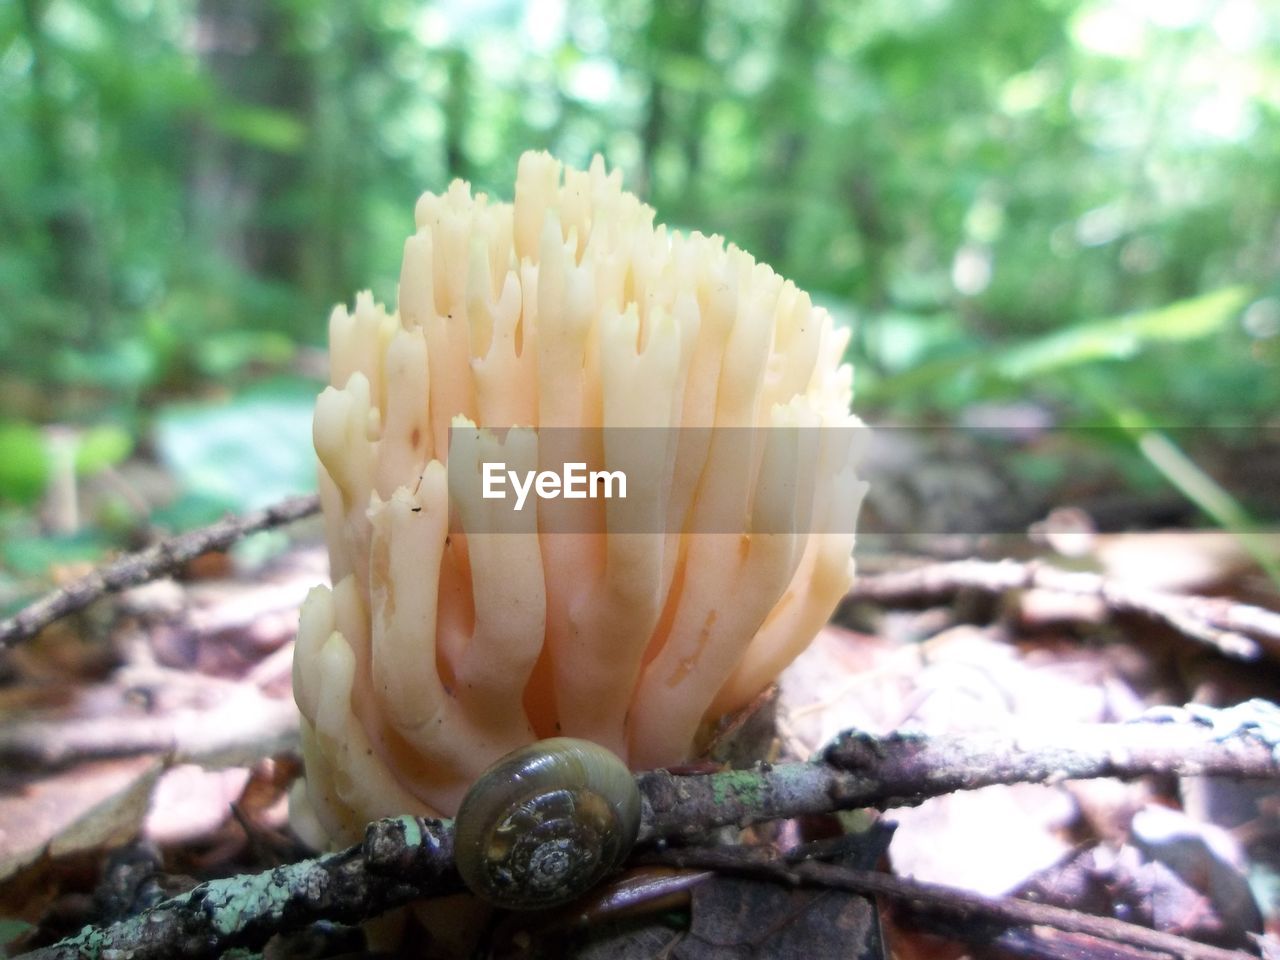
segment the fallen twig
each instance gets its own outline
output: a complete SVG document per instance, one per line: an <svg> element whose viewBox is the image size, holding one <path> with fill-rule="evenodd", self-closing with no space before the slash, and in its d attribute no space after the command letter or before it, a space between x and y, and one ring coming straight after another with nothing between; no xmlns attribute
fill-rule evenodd
<svg viewBox="0 0 1280 960"><path fill-rule="evenodd" d="M457 892L461 884L453 868L451 824L401 818L371 824L364 845L256 874L209 881L130 918L107 927L85 927L78 935L24 955L29 960L93 960L126 956L133 960L212 957L236 947L258 948L277 932L295 929L321 919L352 924L424 895Z"/></svg>
<svg viewBox="0 0 1280 960"><path fill-rule="evenodd" d="M0 650L14 641L31 637L57 619L83 609L101 596L152 580L179 567L204 553L225 549L247 535L286 524L316 513L319 508L318 495L296 496L268 507L239 516L232 516L211 525L160 541L141 551L127 555L47 594L11 617L0 621Z"/></svg>
<svg viewBox="0 0 1280 960"><path fill-rule="evenodd" d="M1163 623L1184 636L1209 645L1234 659L1255 660L1263 654L1263 645L1280 655L1280 613L1222 598L1182 595L1128 584L1093 573L1068 571L1038 561L1022 562L1007 559L993 562L974 560L947 562L858 577L846 598L889 607L943 599L965 589L995 594L1032 589L1099 598L1111 613L1135 613Z"/></svg>
<svg viewBox="0 0 1280 960"><path fill-rule="evenodd" d="M1280 779L1280 745L1274 705L1252 702L1230 710L1214 711L1198 707L1164 713L1143 722L1063 726L1034 734L941 736L898 734L880 738L852 731L841 737L816 761L692 776L656 771L637 776L643 799L642 841L691 837L721 826L861 807L912 804L932 796L994 784L1108 776L1131 778L1151 773ZM41 960L105 956L107 949L129 951L131 957L210 956L233 946L258 946L273 934L321 920L351 921L376 915L412 899L443 895L459 889L452 867L452 824L405 816L370 824L363 846L263 873L212 881L126 921L106 928L87 928L79 935L31 954Z"/></svg>
<svg viewBox="0 0 1280 960"><path fill-rule="evenodd" d="M880 737L856 731L842 733L823 753L824 763L788 764L696 777L678 777L661 770L639 775L645 802L641 837L692 837L713 827L861 807L914 805L930 797L997 784L1046 783L1104 777L1133 778L1149 774L1185 776L1215 775L1255 779L1280 778L1280 709L1264 701L1252 701L1224 711L1194 705L1156 713L1140 721L1103 724L1058 724L1037 728L1021 726L1017 731L934 735L899 732Z"/></svg>
<svg viewBox="0 0 1280 960"><path fill-rule="evenodd" d="M647 855L644 862L684 868L705 869L773 880L795 886L811 886L843 890L867 896L878 896L909 904L914 908L968 923L992 923L1012 927L1045 926L1067 932L1084 934L1112 942L1140 947L1181 960L1257 960L1252 954L1205 945L1176 935L1109 918L1014 898L990 897L952 887L806 859L796 862L767 848L733 847L720 846L670 849Z"/></svg>

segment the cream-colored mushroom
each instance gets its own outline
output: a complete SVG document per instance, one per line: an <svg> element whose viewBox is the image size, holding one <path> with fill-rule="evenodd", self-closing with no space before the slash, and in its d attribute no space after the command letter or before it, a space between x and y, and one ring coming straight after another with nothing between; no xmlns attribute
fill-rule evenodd
<svg viewBox="0 0 1280 960"><path fill-rule="evenodd" d="M352 842L369 819L394 813L451 814L470 783L500 755L533 739L560 734L595 739L640 769L686 760L706 723L749 702L813 637L850 584L853 523L862 491L853 468L862 437L850 412L851 370L840 363L847 337L807 295L721 238L667 231L597 158L588 172L566 169L546 154L528 153L520 161L513 204L493 203L461 182L417 202L417 232L406 241L397 314L360 295L352 312L337 307L330 320L331 385L317 400L314 434L334 588L314 590L304 607L295 660L295 693L302 712L309 802L331 843ZM535 510L504 510L479 494L482 464L498 460L525 471L575 460L625 472L628 496L577 507L570 532L558 532L567 506L542 501Z"/></svg>

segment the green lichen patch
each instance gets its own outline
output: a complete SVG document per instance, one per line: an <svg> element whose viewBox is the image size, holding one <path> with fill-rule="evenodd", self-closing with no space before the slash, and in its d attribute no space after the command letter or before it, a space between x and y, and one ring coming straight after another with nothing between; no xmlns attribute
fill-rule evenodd
<svg viewBox="0 0 1280 960"><path fill-rule="evenodd" d="M758 805L762 786L760 777L754 771L729 771L712 775L712 793L714 802L718 805L732 803L750 806Z"/></svg>
<svg viewBox="0 0 1280 960"><path fill-rule="evenodd" d="M192 892L191 898L198 899L214 930L220 935L227 936L243 929L250 923L266 920L278 920L292 899L315 893L304 888L315 881L314 864L311 860L278 868L269 873L208 881Z"/></svg>

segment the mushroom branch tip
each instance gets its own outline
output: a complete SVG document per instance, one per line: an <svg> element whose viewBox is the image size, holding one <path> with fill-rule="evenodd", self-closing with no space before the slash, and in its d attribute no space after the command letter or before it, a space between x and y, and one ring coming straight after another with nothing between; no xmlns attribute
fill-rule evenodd
<svg viewBox="0 0 1280 960"><path fill-rule="evenodd" d="M391 815L453 816L470 785L497 759L536 740L562 735L594 741L639 770L690 758L715 719L748 703L810 642L852 582L853 525L863 489L855 468L866 435L851 412L852 370L841 361L849 336L804 292L720 237L670 230L596 157L586 172L565 167L545 152L520 157L512 203L496 202L459 181L416 202L416 231L405 243L395 312L362 293L329 316L330 385L317 399L313 430L333 585L312 591L301 617L294 674L307 767L305 817L322 846L353 844L369 820ZM557 527L557 502L546 497L541 472L565 464L625 479L625 495L588 500L572 530ZM538 484L522 509L503 508L485 492L485 478L521 483L538 473ZM637 444L627 439L637 429L661 442Z"/></svg>

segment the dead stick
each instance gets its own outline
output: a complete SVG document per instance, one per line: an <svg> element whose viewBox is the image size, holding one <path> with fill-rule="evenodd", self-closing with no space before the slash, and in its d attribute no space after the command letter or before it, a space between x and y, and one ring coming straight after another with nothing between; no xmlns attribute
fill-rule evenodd
<svg viewBox="0 0 1280 960"><path fill-rule="evenodd" d="M999 783L1036 782L1107 776L1130 778L1152 773L1280 779L1276 706L1252 700L1228 711L1194 707L1164 713L1159 720L1112 724L1065 724L1038 734L974 737L897 734L878 738L852 730L836 740L821 760L686 777L659 770L637 776L642 795L641 841L688 838L718 827L857 807L911 804L932 796ZM210 882L108 928L87 927L77 936L33 953L42 960L111 956L110 951L127 951L133 959L212 956L233 946L261 946L271 935L324 919L349 921L378 914L412 899L455 893L459 882L452 868L452 823L404 816L370 824L362 847L266 872Z"/></svg>
<svg viewBox="0 0 1280 960"><path fill-rule="evenodd" d="M839 889L868 896L882 896L933 913L942 914L961 921L994 923L1010 927L1045 926L1155 951L1180 960L1257 960L1252 954L1205 945L1183 937L1110 918L1088 914L1066 908L1005 897L991 897L952 887L811 860L791 864L768 849L733 847L698 847L661 851L645 858L644 862L684 868L705 869L763 878L792 885Z"/></svg>
<svg viewBox="0 0 1280 960"><path fill-rule="evenodd" d="M857 731L842 733L822 754L823 763L762 765L756 769L701 776L675 776L662 769L638 776L645 802L641 837L693 837L713 827L868 806L887 807L917 804L930 797L997 784L1047 783L1104 777L1132 778L1152 774L1280 780L1280 707L1255 699L1229 709L1215 710L1197 705L1162 710L1149 718L1124 723L1021 726L1015 731L933 735L905 732L876 736Z"/></svg>
<svg viewBox="0 0 1280 960"><path fill-rule="evenodd" d="M1165 624L1185 637L1207 644L1236 659L1254 660L1263 654L1259 639L1280 653L1280 613L1226 599L1176 594L1137 586L1092 573L1069 571L1039 562L963 560L859 577L847 595L849 600L892 606L946 598L964 589L996 594L1032 589L1099 598L1112 613L1136 613Z"/></svg>
<svg viewBox="0 0 1280 960"><path fill-rule="evenodd" d="M319 508L318 495L306 495L291 498L263 509L239 516L232 516L208 526L160 541L139 552L126 555L44 596L8 619L0 620L0 650L15 641L31 637L54 621L84 608L101 596L152 580L179 567L204 553L225 549L247 535L286 524L316 513Z"/></svg>

